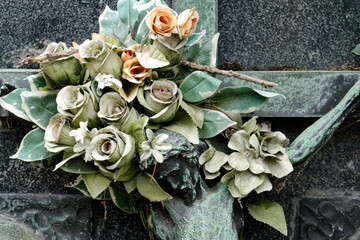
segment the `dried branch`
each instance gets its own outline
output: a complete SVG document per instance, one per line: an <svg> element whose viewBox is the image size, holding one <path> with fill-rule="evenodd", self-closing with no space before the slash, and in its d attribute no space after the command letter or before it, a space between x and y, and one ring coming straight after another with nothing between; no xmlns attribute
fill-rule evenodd
<svg viewBox="0 0 360 240"><path fill-rule="evenodd" d="M56 59L69 56L74 54L78 52L78 48L74 48L66 51L59 52L46 54L37 56L38 57L30 58L26 58L22 61L22 65L27 65L32 64L37 62L41 62L53 59Z"/></svg>
<svg viewBox="0 0 360 240"><path fill-rule="evenodd" d="M250 82L262 85L268 87L274 87L278 86L278 84L271 82L259 79L235 72L230 70L231 71L221 70L216 68L198 64L199 63L195 63L184 60L180 61L180 65L199 70L205 71L214 74L218 74L237 78Z"/></svg>

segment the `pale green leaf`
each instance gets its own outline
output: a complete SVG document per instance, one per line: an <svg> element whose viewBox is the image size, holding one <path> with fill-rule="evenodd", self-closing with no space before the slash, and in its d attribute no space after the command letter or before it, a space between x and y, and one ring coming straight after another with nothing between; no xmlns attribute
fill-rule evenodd
<svg viewBox="0 0 360 240"><path fill-rule="evenodd" d="M130 193L136 189L136 178L133 179L129 181L123 182L123 184L128 194L129 193Z"/></svg>
<svg viewBox="0 0 360 240"><path fill-rule="evenodd" d="M205 170L204 172L205 178L205 179L210 180L212 180L220 176L221 174L220 172L210 173Z"/></svg>
<svg viewBox="0 0 360 240"><path fill-rule="evenodd" d="M192 47L193 45L201 43L204 39L206 32L206 30L202 30L204 31L197 33L193 33L190 37L189 35L188 40L186 44L185 45L185 49Z"/></svg>
<svg viewBox="0 0 360 240"><path fill-rule="evenodd" d="M203 110L199 107L191 104L189 104L183 101L181 101L180 106L187 112L194 122L199 128L202 128L204 120L204 114Z"/></svg>
<svg viewBox="0 0 360 240"><path fill-rule="evenodd" d="M56 154L57 153L49 152L45 147L44 136L45 132L44 130L40 128L36 128L28 133L22 140L22 141L18 150L17 153L10 157L10 158L19 159L25 161L33 161L45 159L50 157Z"/></svg>
<svg viewBox="0 0 360 240"><path fill-rule="evenodd" d="M228 189L231 195L235 198L243 198L247 196L242 194L241 194L238 189L234 182L234 179L230 179L228 183Z"/></svg>
<svg viewBox="0 0 360 240"><path fill-rule="evenodd" d="M100 34L104 34L106 38L107 37L113 37L113 35L117 36L119 38L123 41L125 40L128 35L129 31L128 27L124 22L120 21L119 16L117 11L115 11L111 10L107 5L105 9L102 13L99 18L100 32Z"/></svg>
<svg viewBox="0 0 360 240"><path fill-rule="evenodd" d="M246 204L248 208L250 215L256 219L257 220L267 224L274 228L286 236L288 235L286 221L283 209L278 203L270 201L264 200L260 200L252 204L250 203Z"/></svg>
<svg viewBox="0 0 360 240"><path fill-rule="evenodd" d="M139 4L137 0L118 0L117 5L118 15L121 22L127 25L127 27L134 24L138 18L139 12L135 4Z"/></svg>
<svg viewBox="0 0 360 240"><path fill-rule="evenodd" d="M30 121L31 121L22 106L23 103L21 97L21 93L26 91L30 91L30 89L24 88L19 88L17 89L16 89L10 93L0 98L0 106L8 111L25 120Z"/></svg>
<svg viewBox="0 0 360 240"><path fill-rule="evenodd" d="M256 122L257 117L252 117L252 118L245 123L244 123L242 127L245 131L246 133L250 135L252 133L258 131L257 120Z"/></svg>
<svg viewBox="0 0 360 240"><path fill-rule="evenodd" d="M204 72L200 71L195 71L186 77L180 86L180 88L183 94L183 98L187 101L192 102L197 102L201 101L210 97L216 92L219 87L221 83L221 81L217 79L212 77L208 74Z"/></svg>
<svg viewBox="0 0 360 240"><path fill-rule="evenodd" d="M144 47L144 48L141 52L140 50L136 52L136 56L142 66L146 68L152 69L164 67L170 64L162 52L155 48L150 45L151 46Z"/></svg>
<svg viewBox="0 0 360 240"><path fill-rule="evenodd" d="M81 175L90 194L93 199L94 199L100 195L110 184L112 181L106 177L99 173L94 173L96 174L83 174Z"/></svg>
<svg viewBox="0 0 360 240"><path fill-rule="evenodd" d="M206 171L210 173L214 173L218 172L223 165L228 162L229 156L226 154L222 152L216 151L213 157L203 165Z"/></svg>
<svg viewBox="0 0 360 240"><path fill-rule="evenodd" d="M242 154L237 152L232 152L234 153L230 154L229 160L228 162L231 167L238 171L243 171L247 170L250 166L249 162L246 157Z"/></svg>
<svg viewBox="0 0 360 240"><path fill-rule="evenodd" d="M199 160L199 164L202 165L208 161L214 156L215 152L215 148L211 145L209 145L209 149L208 149L200 155Z"/></svg>
<svg viewBox="0 0 360 240"><path fill-rule="evenodd" d="M172 199L171 195L170 195L163 190L162 189L157 183L155 179L149 174L143 172L138 175L136 179L136 186L140 194L146 198L153 202L157 202L164 201Z"/></svg>
<svg viewBox="0 0 360 240"><path fill-rule="evenodd" d="M132 199L127 196L123 194L111 187L109 187L109 190L111 197L112 200L118 208L125 212L130 213L136 213L142 207L142 203Z"/></svg>
<svg viewBox="0 0 360 240"><path fill-rule="evenodd" d="M199 129L199 134L200 138L211 138L217 135L223 131L227 128L233 125L237 125L235 124L237 123L231 120L223 113L219 111L213 110L203 109L204 115L204 121L203 125L201 129Z"/></svg>
<svg viewBox="0 0 360 240"><path fill-rule="evenodd" d="M236 173L235 178L235 184L239 191L242 195L247 195L253 190L259 186L263 183L265 178L264 174L259 175L255 175L251 173L251 172L247 170L248 171L240 172Z"/></svg>
<svg viewBox="0 0 360 240"><path fill-rule="evenodd" d="M144 116L132 122L132 129L131 134L135 140L135 144L136 150L139 154L140 156L143 152L141 145L142 142L147 140L146 138L145 131L145 127L148 123L149 119L147 116Z"/></svg>
<svg viewBox="0 0 360 240"><path fill-rule="evenodd" d="M233 170L223 175L222 179L221 177L221 182L224 183L234 178L235 175L237 171L234 169Z"/></svg>
<svg viewBox="0 0 360 240"><path fill-rule="evenodd" d="M78 190L87 197L91 198L91 196L86 186L84 181L81 176L80 174L77 179L74 183L69 186L70 187L74 188ZM106 190L100 194L96 199L97 200L111 200L111 197L109 192L108 189L104 189Z"/></svg>
<svg viewBox="0 0 360 240"><path fill-rule="evenodd" d="M354 54L359 55L360 55L360 44L356 46L352 51Z"/></svg>
<svg viewBox="0 0 360 240"><path fill-rule="evenodd" d="M162 127L166 129L177 132L183 135L190 142L194 144L199 144L199 134L198 129L196 125L192 119L191 119L187 113L183 112L178 112L175 116L173 120L171 121L171 125L165 126Z"/></svg>
<svg viewBox="0 0 360 240"><path fill-rule="evenodd" d="M260 108L267 102L269 98L278 96L282 96L284 95L274 93L257 90L253 89L249 87L226 87L212 96L210 99L210 101L213 105L222 110L229 112L234 111L238 113L248 113L256 111Z"/></svg>
<svg viewBox="0 0 360 240"><path fill-rule="evenodd" d="M46 129L50 119L52 117L58 113L57 108L56 100L57 92L55 91L38 91L36 92L32 91L30 92L24 92L20 95L23 101L23 108L30 119L42 129Z"/></svg>

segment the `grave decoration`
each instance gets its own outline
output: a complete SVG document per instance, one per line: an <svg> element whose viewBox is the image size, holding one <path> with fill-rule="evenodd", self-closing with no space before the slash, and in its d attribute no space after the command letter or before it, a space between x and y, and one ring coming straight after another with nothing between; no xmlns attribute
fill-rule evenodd
<svg viewBox="0 0 360 240"><path fill-rule="evenodd" d="M268 125L259 123L256 116L243 123L240 114L253 112L262 107L271 97L283 97L282 95L243 86L233 87L222 87L221 82L206 72L217 73L240 77L265 85L274 86L274 84L215 69L218 34L212 39L206 39L205 33L197 28L197 23L201 18L195 8L190 8L180 13L168 8L164 2L157 0L150 1L118 0L118 11L106 8L99 18L100 34L93 34L92 38L68 48L63 42L51 43L40 56L30 59L24 59L25 63L41 62L41 74L28 77L31 89L18 88L0 99L1 106L21 118L34 123L36 127L24 137L18 150L12 157L30 162L49 158L57 154L63 154L54 171L59 169L79 175L77 180L70 185L92 199L111 200L122 210L129 213L139 212L147 229L163 240L169 237L160 216L165 209L156 209L156 202L161 202L168 212L178 203L184 205L182 220L171 217L177 226L181 224L199 226L198 233L188 233L195 228L187 226L186 233L198 239L209 239L216 234L224 239L235 239L240 229L231 221L233 198L240 200L251 194L272 190L271 179L282 178L294 170L285 149L289 141L281 132L272 132ZM287 231L284 214L280 204L268 201L260 201L246 206L253 217L270 225L286 235ZM190 221L184 223L184 218L195 216L195 212L184 213L193 208L202 208L200 222ZM219 193L219 202L203 205L197 203L217 199L209 195ZM227 207L222 207L222 197L227 197ZM221 222L216 217L223 213L227 214ZM205 218L213 218L212 226L206 226L210 220ZM181 236L173 235L169 239L180 239ZM217 226L230 223L229 228Z"/></svg>

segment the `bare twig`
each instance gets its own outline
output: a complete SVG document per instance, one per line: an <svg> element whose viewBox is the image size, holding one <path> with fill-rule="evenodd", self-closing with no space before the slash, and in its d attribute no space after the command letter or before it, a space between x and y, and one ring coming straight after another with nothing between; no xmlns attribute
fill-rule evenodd
<svg viewBox="0 0 360 240"><path fill-rule="evenodd" d="M278 86L278 84L271 82L259 79L238 73L233 71L221 70L216 68L198 64L199 63L195 63L184 60L180 61L180 65L199 70L205 71L210 73L223 75L237 78L250 82L258 84L269 87L274 87Z"/></svg>
<svg viewBox="0 0 360 240"><path fill-rule="evenodd" d="M26 58L22 61L22 65L27 65L38 62L42 62L47 60L56 59L72 55L78 52L78 48L74 48L69 50L55 53L51 53L37 56L38 57L30 58Z"/></svg>
<svg viewBox="0 0 360 240"><path fill-rule="evenodd" d="M106 222L107 218L107 208L106 201L102 201L101 204L103 205L104 209L104 219Z"/></svg>

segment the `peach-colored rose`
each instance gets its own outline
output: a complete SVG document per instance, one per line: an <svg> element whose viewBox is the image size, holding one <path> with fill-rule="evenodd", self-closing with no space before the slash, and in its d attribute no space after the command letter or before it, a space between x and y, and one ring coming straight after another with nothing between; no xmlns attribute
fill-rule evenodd
<svg viewBox="0 0 360 240"><path fill-rule="evenodd" d="M121 59L124 63L129 60L133 59L135 57L135 53L131 50L130 49L126 49L122 52L121 57Z"/></svg>
<svg viewBox="0 0 360 240"><path fill-rule="evenodd" d="M141 65L136 57L135 57L130 60L126 61L123 66L123 72L122 77L132 83L136 84L143 85L144 83L145 78L150 76L152 72L152 69L148 69L144 67Z"/></svg>
<svg viewBox="0 0 360 240"><path fill-rule="evenodd" d="M184 37L189 37L196 29L197 23L199 19L199 15L197 11L196 12L195 7L191 8L193 9L188 9L179 14L177 21L177 25L176 28L180 38L181 39Z"/></svg>
<svg viewBox="0 0 360 240"><path fill-rule="evenodd" d="M177 19L169 9L159 6L152 10L152 11L149 17L146 22L147 25L150 30L155 34L159 34L159 35L168 37L171 36L171 31L175 28L177 23Z"/></svg>

